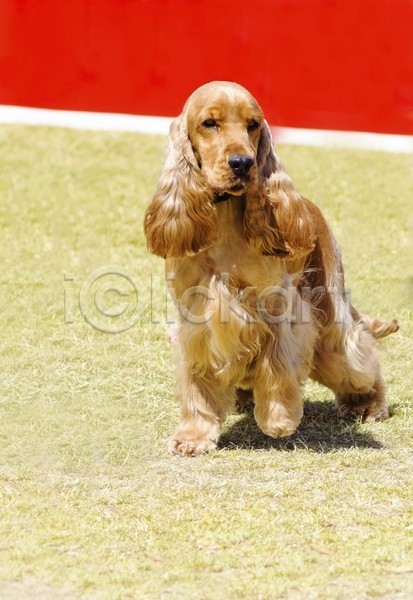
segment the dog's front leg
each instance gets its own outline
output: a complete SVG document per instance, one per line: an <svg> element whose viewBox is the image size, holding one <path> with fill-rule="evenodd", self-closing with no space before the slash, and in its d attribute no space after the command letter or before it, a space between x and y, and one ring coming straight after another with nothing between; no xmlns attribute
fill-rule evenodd
<svg viewBox="0 0 413 600"><path fill-rule="evenodd" d="M257 424L264 433L274 438L287 436L292 434L296 429L300 423L303 415L303 403L301 386L297 380L292 379L285 381L280 381L278 385L269 387L268 383L261 381L256 384L254 388L254 395L255 407L254 414Z"/></svg>
<svg viewBox="0 0 413 600"><path fill-rule="evenodd" d="M177 398L181 405L181 419L177 429L169 441L168 448L170 452L184 456L196 456L215 449L219 439L221 425L229 411L235 404L235 388L226 388L219 384L211 373L200 376L192 373L190 368L186 365L185 369L182 369L177 378L176 391Z"/></svg>

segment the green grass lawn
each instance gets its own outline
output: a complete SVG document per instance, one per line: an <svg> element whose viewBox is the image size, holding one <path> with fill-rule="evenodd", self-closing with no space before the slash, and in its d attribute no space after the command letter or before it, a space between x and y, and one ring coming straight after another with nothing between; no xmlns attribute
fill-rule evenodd
<svg viewBox="0 0 413 600"><path fill-rule="evenodd" d="M413 162L409 155L285 146L278 149L300 192L315 201L323 210L342 245L352 299L359 308L383 318L399 317L402 330L379 344L393 418L377 424L346 424L336 419L330 391L308 383L303 423L293 437L277 440L264 437L248 414L230 416L225 426L219 451L192 460L167 455L166 441L178 421L178 408L173 401L173 365L165 331L174 313L163 289L163 263L147 253L142 230L143 214L161 168L165 138L132 134L80 132L61 129L0 126L1 339L1 437L0 598L15 599L95 598L100 599L318 599L411 598L413 594L412 310L413 272L412 266Z"/></svg>

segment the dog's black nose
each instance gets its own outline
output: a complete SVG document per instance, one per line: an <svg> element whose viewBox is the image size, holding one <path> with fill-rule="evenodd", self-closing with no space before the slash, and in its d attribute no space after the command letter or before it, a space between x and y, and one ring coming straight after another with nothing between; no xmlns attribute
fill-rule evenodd
<svg viewBox="0 0 413 600"><path fill-rule="evenodd" d="M245 177L248 173L254 163L254 159L249 156L245 155L233 155L228 158L228 164L232 170L234 174L240 177Z"/></svg>

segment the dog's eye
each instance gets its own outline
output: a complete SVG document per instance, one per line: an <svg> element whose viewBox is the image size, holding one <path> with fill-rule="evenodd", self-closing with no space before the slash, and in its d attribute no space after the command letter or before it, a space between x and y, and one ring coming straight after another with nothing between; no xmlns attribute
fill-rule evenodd
<svg viewBox="0 0 413 600"><path fill-rule="evenodd" d="M259 127L259 123L255 120L254 119L250 121L247 128L249 132L251 132L255 130Z"/></svg>
<svg viewBox="0 0 413 600"><path fill-rule="evenodd" d="M206 128L212 128L217 127L217 122L213 119L207 119L201 124Z"/></svg>

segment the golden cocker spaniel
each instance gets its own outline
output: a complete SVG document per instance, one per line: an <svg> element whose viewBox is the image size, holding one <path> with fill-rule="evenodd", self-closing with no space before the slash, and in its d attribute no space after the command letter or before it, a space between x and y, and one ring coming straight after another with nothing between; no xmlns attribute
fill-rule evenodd
<svg viewBox="0 0 413 600"><path fill-rule="evenodd" d="M297 193L275 151L268 126L258 103L247 90L235 83L211 82L197 89L188 99L181 115L171 125L167 156L156 192L145 214L144 227L149 251L166 259L166 279L177 308L178 319L173 336L177 353L176 395L181 405L181 421L170 441L170 451L183 455L198 455L217 447L221 424L234 405L238 389L253 390L255 420L265 434L275 437L287 436L294 432L303 417L302 385L308 376L330 388L335 394L337 410L341 417L359 416L365 420L385 419L389 415L374 338L383 337L398 329L397 321L383 323L357 311L346 298L340 249L329 227L317 207Z"/></svg>

